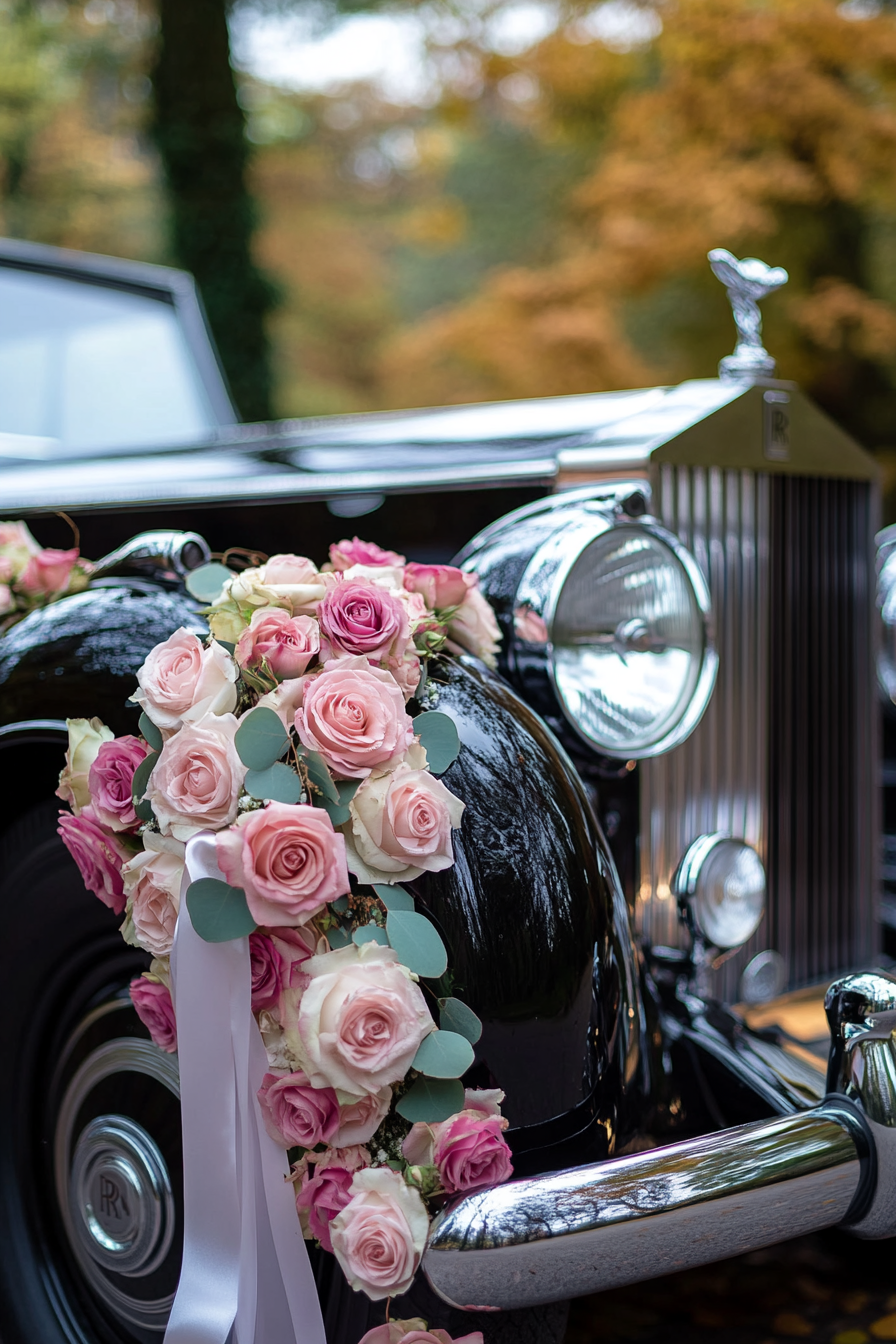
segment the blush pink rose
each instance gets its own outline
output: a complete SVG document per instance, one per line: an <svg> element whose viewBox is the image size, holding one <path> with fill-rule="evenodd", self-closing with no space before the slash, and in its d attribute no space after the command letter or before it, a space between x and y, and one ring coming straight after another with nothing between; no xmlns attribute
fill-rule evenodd
<svg viewBox="0 0 896 1344"><path fill-rule="evenodd" d="M411 643L410 650L400 657L390 657L387 662L388 669L401 690L406 702L414 696L420 682L421 670L420 658L416 654Z"/></svg>
<svg viewBox="0 0 896 1344"><path fill-rule="evenodd" d="M298 988L304 988L305 981L303 969L304 963L316 952L316 936L313 929L305 929L299 926L268 928L265 932L269 935L282 960L283 966L281 982L283 990Z"/></svg>
<svg viewBox="0 0 896 1344"><path fill-rule="evenodd" d="M331 564L334 570L341 571L356 565L402 567L406 558L394 552L382 549L374 543L365 542L355 536L351 541L343 540L332 545L329 552Z"/></svg>
<svg viewBox="0 0 896 1344"><path fill-rule="evenodd" d="M350 1203L353 1172L335 1165L322 1168L308 1167L296 1192L296 1206L300 1219L312 1237L316 1238L325 1251L332 1252L333 1248L330 1233L330 1221Z"/></svg>
<svg viewBox="0 0 896 1344"><path fill-rule="evenodd" d="M503 1130L507 1128L507 1120L499 1116L486 1116L474 1111L464 1111L432 1127L435 1132L433 1159L439 1171L441 1183L447 1193L453 1194L486 1186L497 1185L509 1179L513 1172L511 1151L503 1136Z"/></svg>
<svg viewBox="0 0 896 1344"><path fill-rule="evenodd" d="M286 1149L294 1146L313 1148L320 1143L330 1143L339 1126L339 1105L335 1092L328 1088L312 1088L303 1072L285 1074L278 1071L265 1074L257 1095L265 1128L275 1143Z"/></svg>
<svg viewBox="0 0 896 1344"><path fill-rule="evenodd" d="M131 697L157 726L166 730L176 730L186 722L195 722L209 713L221 715L234 711L237 701L237 666L227 650L213 640L207 649L194 633L181 627L165 641L154 647L137 673L138 691Z"/></svg>
<svg viewBox="0 0 896 1344"><path fill-rule="evenodd" d="M138 823L132 800L132 784L135 770L148 753L145 743L135 736L124 736L101 744L89 769L88 782L92 806L96 815L103 824L116 831L134 829Z"/></svg>
<svg viewBox="0 0 896 1344"><path fill-rule="evenodd" d="M501 635L493 610L476 587L469 589L463 602L452 617L448 625L448 633L456 644L478 657L491 668L496 667Z"/></svg>
<svg viewBox="0 0 896 1344"><path fill-rule="evenodd" d="M343 948L310 958L303 969L310 979L298 1003L298 1030L305 1053L304 1067L313 1086L331 1086L360 1098L404 1078L424 1037L435 1028L421 990L392 949L372 942Z"/></svg>
<svg viewBox="0 0 896 1344"><path fill-rule="evenodd" d="M249 944L251 979L251 1008L254 1013L275 1007L281 991L284 971L284 962L272 938L257 930L249 935Z"/></svg>
<svg viewBox="0 0 896 1344"><path fill-rule="evenodd" d="M78 867L85 886L116 914L122 914L126 902L122 874L122 869L125 852L110 833L100 825L90 806L82 808L77 817L63 811L59 815L58 833Z"/></svg>
<svg viewBox="0 0 896 1344"><path fill-rule="evenodd" d="M405 568L404 585L409 591L421 594L429 610L434 611L458 606L463 602L468 590L477 584L477 577L450 565L430 565L410 563Z"/></svg>
<svg viewBox="0 0 896 1344"><path fill-rule="evenodd" d="M355 1174L352 1181L350 1202L330 1222L330 1232L333 1251L353 1289L363 1291L374 1301L408 1291L417 1269L429 1229L429 1218L419 1192L407 1185L402 1176L387 1167L365 1168Z"/></svg>
<svg viewBox="0 0 896 1344"><path fill-rule="evenodd" d="M159 1048L169 1053L175 1052L177 1048L176 1023L173 1004L169 990L163 984L139 976L130 983L130 996L138 1016L148 1030L153 1041Z"/></svg>
<svg viewBox="0 0 896 1344"><path fill-rule="evenodd" d="M306 681L302 706L296 711L295 726L303 745L320 753L338 778L365 778L374 767L395 763L404 753L413 740L413 725L405 710L404 697L394 678L387 671L370 667L365 658L354 657L329 661L320 675Z"/></svg>
<svg viewBox="0 0 896 1344"><path fill-rule="evenodd" d="M31 556L18 582L20 589L26 594L33 597L46 596L64 592L68 586L71 572L79 556L79 549L62 550L46 548Z"/></svg>
<svg viewBox="0 0 896 1344"><path fill-rule="evenodd" d="M321 630L333 647L349 653L377 660L385 658L397 649L403 649L407 642L410 628L407 611L404 605L383 588L367 582L347 580L335 585L322 601L318 610Z"/></svg>
<svg viewBox="0 0 896 1344"><path fill-rule="evenodd" d="M129 861L123 868L124 891L131 901L130 913L136 935L141 945L155 957L166 957L171 951L177 918L184 867L183 858L171 852L146 849Z"/></svg>
<svg viewBox="0 0 896 1344"><path fill-rule="evenodd" d="M465 1336L452 1339L444 1329L427 1329L425 1321L419 1317L408 1320L389 1321L368 1331L360 1340L358 1344L483 1344L484 1337L481 1331L472 1332Z"/></svg>
<svg viewBox="0 0 896 1344"><path fill-rule="evenodd" d="M372 773L361 785L350 802L353 843L362 861L370 868L392 875L391 880L407 880L423 871L437 872L452 867L454 860L451 831L460 825L464 804L425 768L425 752L418 746L408 751L408 759L388 774Z"/></svg>
<svg viewBox="0 0 896 1344"><path fill-rule="evenodd" d="M255 667L265 660L277 679L284 680L299 677L320 651L319 623L312 617L305 615L294 617L281 608L271 607L258 609L253 615L249 626L240 637L235 652L237 662L243 667Z"/></svg>
<svg viewBox="0 0 896 1344"><path fill-rule="evenodd" d="M228 882L244 889L250 911L258 924L306 923L328 902L350 891L343 836L335 830L327 813L318 807L271 802L263 809L242 814L236 825L216 837L218 863Z"/></svg>
<svg viewBox="0 0 896 1344"><path fill-rule="evenodd" d="M265 583L276 585L302 585L312 581L317 577L318 569L310 559L290 553L272 555L263 567Z"/></svg>
<svg viewBox="0 0 896 1344"><path fill-rule="evenodd" d="M368 1094L349 1104L344 1104L340 1107L339 1124L332 1141L335 1145L342 1147L364 1144L374 1135L390 1109L392 1098L392 1089L386 1085L378 1092Z"/></svg>
<svg viewBox="0 0 896 1344"><path fill-rule="evenodd" d="M238 722L234 715L209 712L203 719L185 726L166 741L149 778L147 793L162 833L170 833L183 840L204 828L220 829L236 820L238 800L247 769L240 759L234 743Z"/></svg>

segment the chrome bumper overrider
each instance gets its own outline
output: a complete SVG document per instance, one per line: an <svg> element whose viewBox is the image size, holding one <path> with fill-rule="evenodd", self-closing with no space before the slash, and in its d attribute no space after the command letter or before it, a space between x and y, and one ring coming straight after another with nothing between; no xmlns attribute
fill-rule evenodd
<svg viewBox="0 0 896 1344"><path fill-rule="evenodd" d="M566 1299L729 1257L840 1223L862 1237L896 1235L896 980L875 973L844 979L830 988L827 1005L833 1044L828 1096L821 1105L799 1113L751 1123L635 1155L519 1181L470 1194L447 1208L434 1222L422 1267L440 1297L460 1308L501 1310Z"/></svg>

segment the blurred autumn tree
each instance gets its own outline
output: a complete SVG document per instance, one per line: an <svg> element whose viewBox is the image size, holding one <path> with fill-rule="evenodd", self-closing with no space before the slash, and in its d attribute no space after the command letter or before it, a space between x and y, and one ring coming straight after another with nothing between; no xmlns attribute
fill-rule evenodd
<svg viewBox="0 0 896 1344"><path fill-rule="evenodd" d="M783 376L796 378L867 445L896 445L896 17L886 11L815 0L680 0L656 7L663 26L654 39L628 52L611 51L574 18L524 56L510 62L482 53L481 78L486 92L515 74L531 79L530 123L544 140L589 147L591 166L568 196L566 217L547 265L497 270L469 300L431 316L394 340L384 360L385 397L397 404L577 392L713 374L733 335L724 292L704 261L710 246L727 246L740 255L755 252L791 271L789 288L767 302L766 336Z"/></svg>

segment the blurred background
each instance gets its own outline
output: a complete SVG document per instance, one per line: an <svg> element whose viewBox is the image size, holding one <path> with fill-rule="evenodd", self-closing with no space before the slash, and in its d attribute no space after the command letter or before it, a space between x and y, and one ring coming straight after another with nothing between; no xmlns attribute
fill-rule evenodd
<svg viewBox="0 0 896 1344"><path fill-rule="evenodd" d="M571 0L166 0L0 0L0 232L17 237L185 267L195 273L242 416L259 419L619 388L712 375L735 337L727 300L704 259L709 246L722 246L787 267L792 282L765 304L765 338L785 378L794 378L881 460L889 484L896 480L896 7L873 0L612 0L582 5Z"/></svg>

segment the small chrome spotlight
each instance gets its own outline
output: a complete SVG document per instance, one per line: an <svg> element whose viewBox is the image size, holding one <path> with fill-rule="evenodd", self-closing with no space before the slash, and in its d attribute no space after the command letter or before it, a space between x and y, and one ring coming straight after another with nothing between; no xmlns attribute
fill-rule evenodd
<svg viewBox="0 0 896 1344"><path fill-rule="evenodd" d="M695 938L712 947L732 951L747 942L759 925L765 909L767 886L765 869L756 851L744 841L718 833L699 837L687 850L673 878L672 888L678 899L680 913Z"/></svg>

